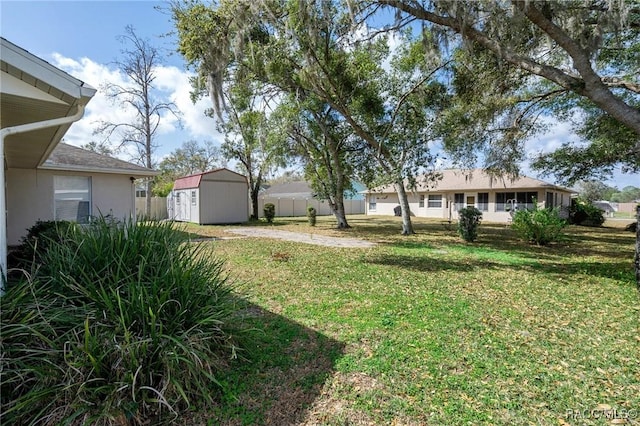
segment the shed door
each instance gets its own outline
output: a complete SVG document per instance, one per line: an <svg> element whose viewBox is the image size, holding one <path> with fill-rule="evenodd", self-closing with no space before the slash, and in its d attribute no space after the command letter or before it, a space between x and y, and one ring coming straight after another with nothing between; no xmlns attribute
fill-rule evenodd
<svg viewBox="0 0 640 426"><path fill-rule="evenodd" d="M187 191L178 191L176 194L176 219L182 221L189 221L191 216L191 212L190 201Z"/></svg>

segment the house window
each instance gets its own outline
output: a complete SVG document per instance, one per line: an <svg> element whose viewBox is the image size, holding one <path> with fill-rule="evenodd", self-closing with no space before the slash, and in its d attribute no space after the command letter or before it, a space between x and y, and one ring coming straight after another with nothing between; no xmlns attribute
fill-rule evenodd
<svg viewBox="0 0 640 426"><path fill-rule="evenodd" d="M454 210L456 211L460 211L464 206L465 199L464 198L464 193L455 193L454 196Z"/></svg>
<svg viewBox="0 0 640 426"><path fill-rule="evenodd" d="M429 208L441 208L442 206L442 195L440 194L434 194L432 195L428 195L428 199L427 206Z"/></svg>
<svg viewBox="0 0 640 426"><path fill-rule="evenodd" d="M91 178L83 176L54 176L54 216L55 220L60 220L75 221L79 223L88 223L91 213Z"/></svg>
<svg viewBox="0 0 640 426"><path fill-rule="evenodd" d="M192 190L191 193L191 204L192 206L196 206L197 204L197 195L195 190Z"/></svg>
<svg viewBox="0 0 640 426"><path fill-rule="evenodd" d="M516 210L532 210L538 197L538 192L500 192L496 194L496 211L510 211L512 208Z"/></svg>
<svg viewBox="0 0 640 426"><path fill-rule="evenodd" d="M374 211L376 210L377 202L377 197L372 195L370 195L369 198L369 210Z"/></svg>
<svg viewBox="0 0 640 426"><path fill-rule="evenodd" d="M478 193L478 201L477 208L481 211L485 212L488 211L489 197L489 193Z"/></svg>
<svg viewBox="0 0 640 426"><path fill-rule="evenodd" d="M425 195L419 195L419 208L424 208L425 204Z"/></svg>
<svg viewBox="0 0 640 426"><path fill-rule="evenodd" d="M554 194L551 192L547 192L546 195L546 200L545 207L548 208L553 208L554 206Z"/></svg>

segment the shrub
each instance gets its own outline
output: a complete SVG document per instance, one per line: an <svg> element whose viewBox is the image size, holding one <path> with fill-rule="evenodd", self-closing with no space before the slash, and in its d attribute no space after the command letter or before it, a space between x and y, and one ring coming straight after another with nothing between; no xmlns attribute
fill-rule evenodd
<svg viewBox="0 0 640 426"><path fill-rule="evenodd" d="M275 216L275 205L272 203L266 203L263 208L263 212L266 219L268 223L272 223Z"/></svg>
<svg viewBox="0 0 640 426"><path fill-rule="evenodd" d="M515 213L513 220L512 227L520 238L526 241L540 245L546 245L552 242L558 241L562 236L562 229L566 226L566 222L560 216L559 208L548 209L550 208L540 209L536 207L532 210L520 210Z"/></svg>
<svg viewBox="0 0 640 426"><path fill-rule="evenodd" d="M605 222L604 212L595 206L590 201L578 200L573 200L569 210L569 223L584 226L600 226Z"/></svg>
<svg viewBox="0 0 640 426"><path fill-rule="evenodd" d="M37 252L43 263L29 279L24 279L10 287L2 300L0 351L3 355L0 371L2 424L134 424L149 421L156 424L188 407L202 407L215 401L217 372L236 352L234 333L238 330L230 320L236 309L236 302L222 269L222 264L203 251L206 246L188 244L170 223L124 223L113 225L101 219L89 227L78 229L71 241L59 242L52 238L46 252Z"/></svg>
<svg viewBox="0 0 640 426"><path fill-rule="evenodd" d="M310 205L307 209L307 215L308 221L310 225L312 227L316 225L316 219L317 213L315 208L311 206Z"/></svg>
<svg viewBox="0 0 640 426"><path fill-rule="evenodd" d="M458 232L465 241L472 242L477 239L477 232L482 216L481 211L474 207L465 207L459 211Z"/></svg>

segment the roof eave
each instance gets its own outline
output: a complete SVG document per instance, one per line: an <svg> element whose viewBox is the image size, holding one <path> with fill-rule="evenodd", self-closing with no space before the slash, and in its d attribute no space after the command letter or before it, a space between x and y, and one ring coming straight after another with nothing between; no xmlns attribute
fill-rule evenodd
<svg viewBox="0 0 640 426"><path fill-rule="evenodd" d="M95 168L73 165L49 165L45 164L38 167L38 169L44 170L63 171L94 173L114 174L127 175L137 177L148 177L160 175L160 171L151 170L147 171L128 169L104 168Z"/></svg>
<svg viewBox="0 0 640 426"><path fill-rule="evenodd" d="M61 70L51 64L3 38L0 40L2 49L2 61L19 69L37 79L81 101L84 105L94 96L97 90L89 85Z"/></svg>

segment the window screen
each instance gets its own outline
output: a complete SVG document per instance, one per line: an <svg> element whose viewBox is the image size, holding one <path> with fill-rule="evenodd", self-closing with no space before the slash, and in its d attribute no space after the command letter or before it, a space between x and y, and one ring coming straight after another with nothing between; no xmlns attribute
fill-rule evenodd
<svg viewBox="0 0 640 426"><path fill-rule="evenodd" d="M439 195L429 195L428 198L428 203L427 207L430 208L441 208L442 206L442 195L438 194Z"/></svg>
<svg viewBox="0 0 640 426"><path fill-rule="evenodd" d="M54 219L61 220L75 221L79 223L88 223L91 213L91 178L82 176L54 176Z"/></svg>

